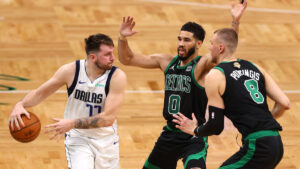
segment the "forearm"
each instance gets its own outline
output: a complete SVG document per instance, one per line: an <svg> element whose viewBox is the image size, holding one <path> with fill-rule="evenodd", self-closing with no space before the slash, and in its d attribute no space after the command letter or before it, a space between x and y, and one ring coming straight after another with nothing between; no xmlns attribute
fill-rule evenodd
<svg viewBox="0 0 300 169"><path fill-rule="evenodd" d="M239 24L240 24L239 20L233 18L232 23L232 29L234 29L238 35L239 32Z"/></svg>
<svg viewBox="0 0 300 169"><path fill-rule="evenodd" d="M125 65L130 63L130 61L134 56L134 55L129 46L126 37L124 37L120 35L121 36L118 41L118 51L119 59L122 64L126 64Z"/></svg>
<svg viewBox="0 0 300 169"><path fill-rule="evenodd" d="M205 136L216 135L220 134L223 130L224 126L224 110L213 106L209 106L209 118L208 122L204 125L198 126L199 127L195 128L194 133L196 136Z"/></svg>
<svg viewBox="0 0 300 169"><path fill-rule="evenodd" d="M37 89L35 90L33 90L28 93L19 103L18 101L18 104L22 104L22 106L26 108L27 107L31 107L36 105L43 101L45 99L41 96L43 95L39 93Z"/></svg>
<svg viewBox="0 0 300 169"><path fill-rule="evenodd" d="M102 117L100 113L99 115L97 115L90 117L75 119L74 124L74 128L81 129L89 129L94 128L105 127L112 126L113 122L114 122L115 118L103 116Z"/></svg>

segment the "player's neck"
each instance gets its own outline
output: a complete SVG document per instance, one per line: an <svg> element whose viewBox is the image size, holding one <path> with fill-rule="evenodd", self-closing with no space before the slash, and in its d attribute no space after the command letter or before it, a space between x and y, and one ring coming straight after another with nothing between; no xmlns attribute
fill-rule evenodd
<svg viewBox="0 0 300 169"><path fill-rule="evenodd" d="M228 54L226 55L221 55L219 58L218 63L222 62L223 61L236 61L237 59L234 55Z"/></svg>
<svg viewBox="0 0 300 169"><path fill-rule="evenodd" d="M85 68L86 66L86 71L88 78L92 81L93 81L103 74L106 71L103 69L98 68L95 64L91 63L88 61L87 60L85 64L86 64Z"/></svg>
<svg viewBox="0 0 300 169"><path fill-rule="evenodd" d="M196 52L192 55L188 58L189 59L182 61L184 60L181 60L180 65L180 66L184 66L191 62L193 60L198 56L198 53Z"/></svg>

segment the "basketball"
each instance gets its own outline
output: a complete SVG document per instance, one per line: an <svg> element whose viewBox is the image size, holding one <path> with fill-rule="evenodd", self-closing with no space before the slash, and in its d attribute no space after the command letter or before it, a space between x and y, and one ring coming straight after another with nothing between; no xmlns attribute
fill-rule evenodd
<svg viewBox="0 0 300 169"><path fill-rule="evenodd" d="M19 131L14 123L14 130L11 129L10 124L9 126L10 132L13 138L18 141L24 143L32 141L39 135L41 128L41 126L39 118L34 114L30 112L29 111L30 115L30 119L29 119L23 114L22 113L21 117L25 126L23 127L19 124L21 128Z"/></svg>

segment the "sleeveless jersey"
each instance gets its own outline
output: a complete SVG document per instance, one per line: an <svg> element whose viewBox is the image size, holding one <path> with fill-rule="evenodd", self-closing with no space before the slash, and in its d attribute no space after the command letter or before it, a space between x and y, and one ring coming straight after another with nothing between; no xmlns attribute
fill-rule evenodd
<svg viewBox="0 0 300 169"><path fill-rule="evenodd" d="M207 104L207 97L205 91L203 87L199 85L194 76L194 70L196 65L200 59L200 56L196 57L196 58L186 65L181 67L180 64L180 60L177 55L169 64L165 71L165 93L164 102L163 115L167 122L168 126L172 128L172 129L176 129L174 121L172 122L173 117L172 115L180 112L192 120L192 113L194 113L197 119L199 124L205 123L205 112Z"/></svg>
<svg viewBox="0 0 300 169"><path fill-rule="evenodd" d="M224 101L225 107L225 114L233 123L236 128L237 128L244 138L249 134L257 131L264 130L282 130L280 125L273 117L271 113L268 108L267 100L266 95L265 80L263 75L255 65L248 61L239 59L236 61L226 62L222 62L214 68L221 71L225 75L226 81L226 87L224 93L222 97Z"/></svg>
<svg viewBox="0 0 300 169"><path fill-rule="evenodd" d="M117 68L113 66L112 70L107 70L99 77L92 82L91 82L86 73L85 60L76 60L76 70L74 78L72 85L68 89L68 101L65 109L64 116L65 119L72 119L83 118L93 116L102 112L105 108L105 101L109 91L109 87L111 78L113 74L116 69ZM67 134L76 135L90 137L94 138L98 138L109 135L116 134L117 132L117 122L115 121L112 126L108 127L104 127L92 129L71 129Z"/></svg>

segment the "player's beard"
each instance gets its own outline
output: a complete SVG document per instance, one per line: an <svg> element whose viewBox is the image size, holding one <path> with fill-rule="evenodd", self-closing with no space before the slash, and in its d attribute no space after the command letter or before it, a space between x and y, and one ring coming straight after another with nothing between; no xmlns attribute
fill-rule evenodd
<svg viewBox="0 0 300 169"><path fill-rule="evenodd" d="M108 65L104 65L102 64L98 61L95 62L97 63L95 63L98 68L104 70L108 70L112 69L112 66Z"/></svg>
<svg viewBox="0 0 300 169"><path fill-rule="evenodd" d="M185 57L184 56L180 56L179 53L179 48L183 48L182 47L178 47L178 55L180 60L185 61L186 60L195 53L196 45L193 46L193 47L189 49Z"/></svg>

